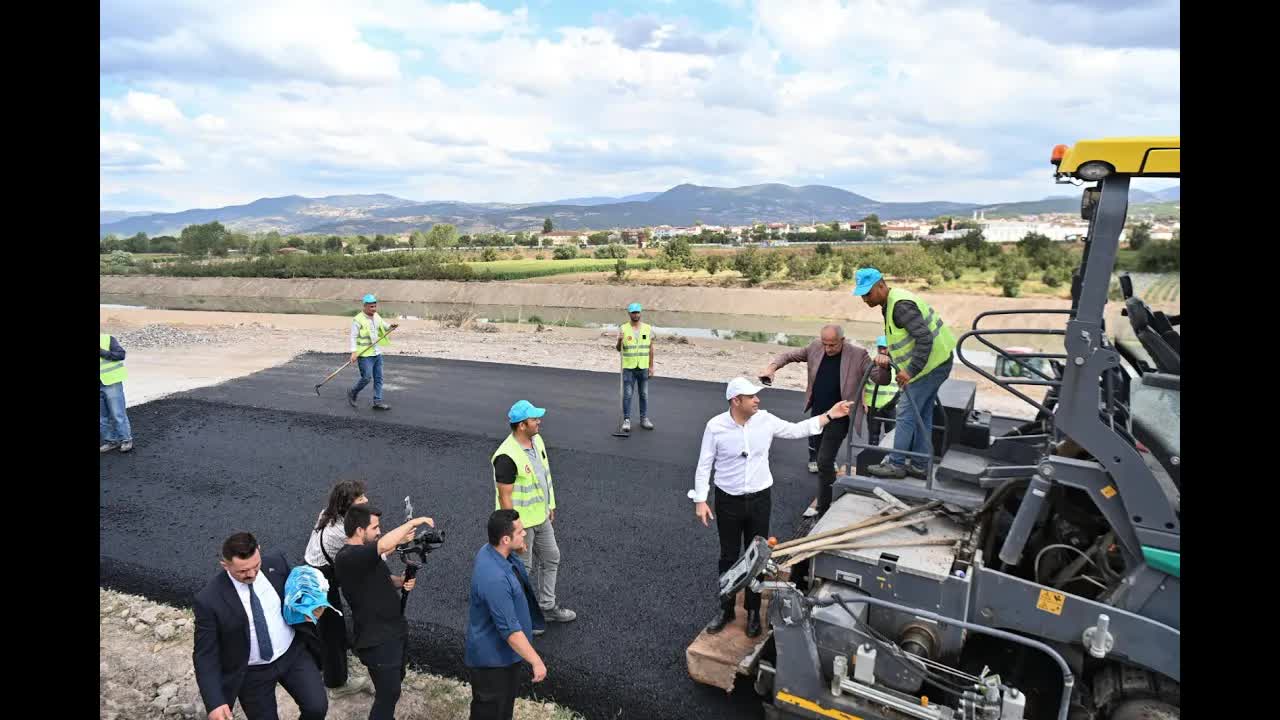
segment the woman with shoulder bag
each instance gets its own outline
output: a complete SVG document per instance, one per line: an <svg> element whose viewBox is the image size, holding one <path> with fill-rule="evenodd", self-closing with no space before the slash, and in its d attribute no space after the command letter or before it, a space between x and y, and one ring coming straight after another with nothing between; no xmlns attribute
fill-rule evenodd
<svg viewBox="0 0 1280 720"><path fill-rule="evenodd" d="M328 602L341 613L342 605L340 590L332 560L347 541L343 518L351 505L368 503L365 481L361 480L344 480L337 483L331 491L326 508L321 512L310 535L304 556L306 563L319 570L329 582ZM344 617L335 611L321 614L318 623L318 631L324 647L323 673L325 686L333 691L333 696L338 697L351 694L367 688L368 680L362 677L348 680L346 623Z"/></svg>

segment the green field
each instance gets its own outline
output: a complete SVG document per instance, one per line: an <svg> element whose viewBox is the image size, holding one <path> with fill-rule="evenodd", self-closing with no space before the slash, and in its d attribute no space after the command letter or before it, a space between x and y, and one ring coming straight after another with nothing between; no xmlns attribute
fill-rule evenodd
<svg viewBox="0 0 1280 720"><path fill-rule="evenodd" d="M1143 299L1149 303L1180 303L1180 273L1162 274L1142 295Z"/></svg>
<svg viewBox="0 0 1280 720"><path fill-rule="evenodd" d="M567 260L542 260L532 259L510 260L499 260L487 262L466 262L478 275L497 280L511 280L581 272L613 272L617 259L576 258ZM651 265L650 261L639 259L627 259L627 270L647 269Z"/></svg>

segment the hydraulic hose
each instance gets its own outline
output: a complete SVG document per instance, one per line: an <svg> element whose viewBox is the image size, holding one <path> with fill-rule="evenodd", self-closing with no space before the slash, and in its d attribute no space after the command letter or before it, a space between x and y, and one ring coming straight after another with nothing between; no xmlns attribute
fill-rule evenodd
<svg viewBox="0 0 1280 720"><path fill-rule="evenodd" d="M991 636L1038 650L1050 656L1060 668L1063 674L1063 687L1057 716L1058 720L1067 720L1070 707L1070 699L1074 684L1074 676L1068 664L1061 654L1045 643L1013 633L944 616L921 609L898 604L868 595L861 595L854 599L847 600L839 594L832 594L829 599L812 601L815 606L825 606L838 603L846 612L853 613L845 602L863 602L869 605L906 613L943 624L955 625L970 631Z"/></svg>

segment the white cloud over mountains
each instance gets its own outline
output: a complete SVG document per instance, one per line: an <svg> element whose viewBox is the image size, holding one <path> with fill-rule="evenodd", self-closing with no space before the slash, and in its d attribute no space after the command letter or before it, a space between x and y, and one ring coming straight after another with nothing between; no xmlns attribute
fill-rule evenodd
<svg viewBox="0 0 1280 720"><path fill-rule="evenodd" d="M116 0L101 7L101 162L104 204L130 197L167 198L172 209L235 203L269 195L387 192L417 199L517 201L662 190L675 184L827 183L883 200L1013 200L1054 194L1046 158L1053 143L1104 135L1177 133L1180 95L1177 6L1151 0L1044 2L1000 0L759 0L706 16L700 3L655 5L643 13L599 12L587 3L574 20L553 22L534 9L501 10L476 2L134 2ZM1136 17L1158 26L1149 32L1105 31L1107 19L1132 22ZM1054 30L1031 22L1071 16Z"/></svg>

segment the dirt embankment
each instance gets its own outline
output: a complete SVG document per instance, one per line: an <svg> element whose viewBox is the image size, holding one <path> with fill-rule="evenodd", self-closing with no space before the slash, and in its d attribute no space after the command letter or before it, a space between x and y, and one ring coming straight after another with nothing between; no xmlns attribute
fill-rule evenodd
<svg viewBox="0 0 1280 720"><path fill-rule="evenodd" d="M546 282L465 282L402 280L232 278L191 278L120 276L100 277L100 293L133 295L235 297L343 300L354 302L365 293L374 292L385 303L404 302L578 308L624 308L629 302L642 302L651 311L691 312L882 323L881 313L850 294L847 287L836 290L788 290L782 289L565 284ZM977 314L990 310L1069 309L1069 300L1045 298L1012 298L924 292L924 296L953 328L968 328ZM984 328L1022 327L1054 320L1045 316L999 316L984 322ZM1119 306L1108 309L1118 315Z"/></svg>
<svg viewBox="0 0 1280 720"><path fill-rule="evenodd" d="M182 330L163 334L177 341L132 349L127 344L129 375L125 393L130 406L174 392L215 383L277 365L304 351L347 353L349 318L334 316L104 308L99 311L102 330L118 335L159 324ZM613 334L590 328L554 327L539 331L535 325L477 323L462 317L449 321L401 319L388 353L507 363L519 361L526 364L606 372L616 371L618 363ZM720 382L739 375L752 377L786 347L734 340L659 337L655 352L655 374L659 379L666 376ZM951 377L978 383L977 409L1024 418L1034 414L1031 407L957 363ZM775 378L775 387L803 390L807 379L803 364L781 368ZM660 392L660 380L652 392Z"/></svg>
<svg viewBox="0 0 1280 720"><path fill-rule="evenodd" d="M198 719L207 717L196 683L191 659L194 639L194 618L192 612L149 601L141 597L100 588L100 720L137 720L166 717ZM396 715L403 720L453 720L467 716L471 695L469 685L460 681L410 670L406 675ZM370 694L358 693L345 697L329 699L328 720L364 720L373 701ZM561 706L518 698L514 715L518 720L574 720L582 717ZM282 688L276 688L280 720L295 720L299 717L297 706ZM349 655L350 676L367 679L367 671L354 655ZM239 704L234 711L236 720L246 718Z"/></svg>

